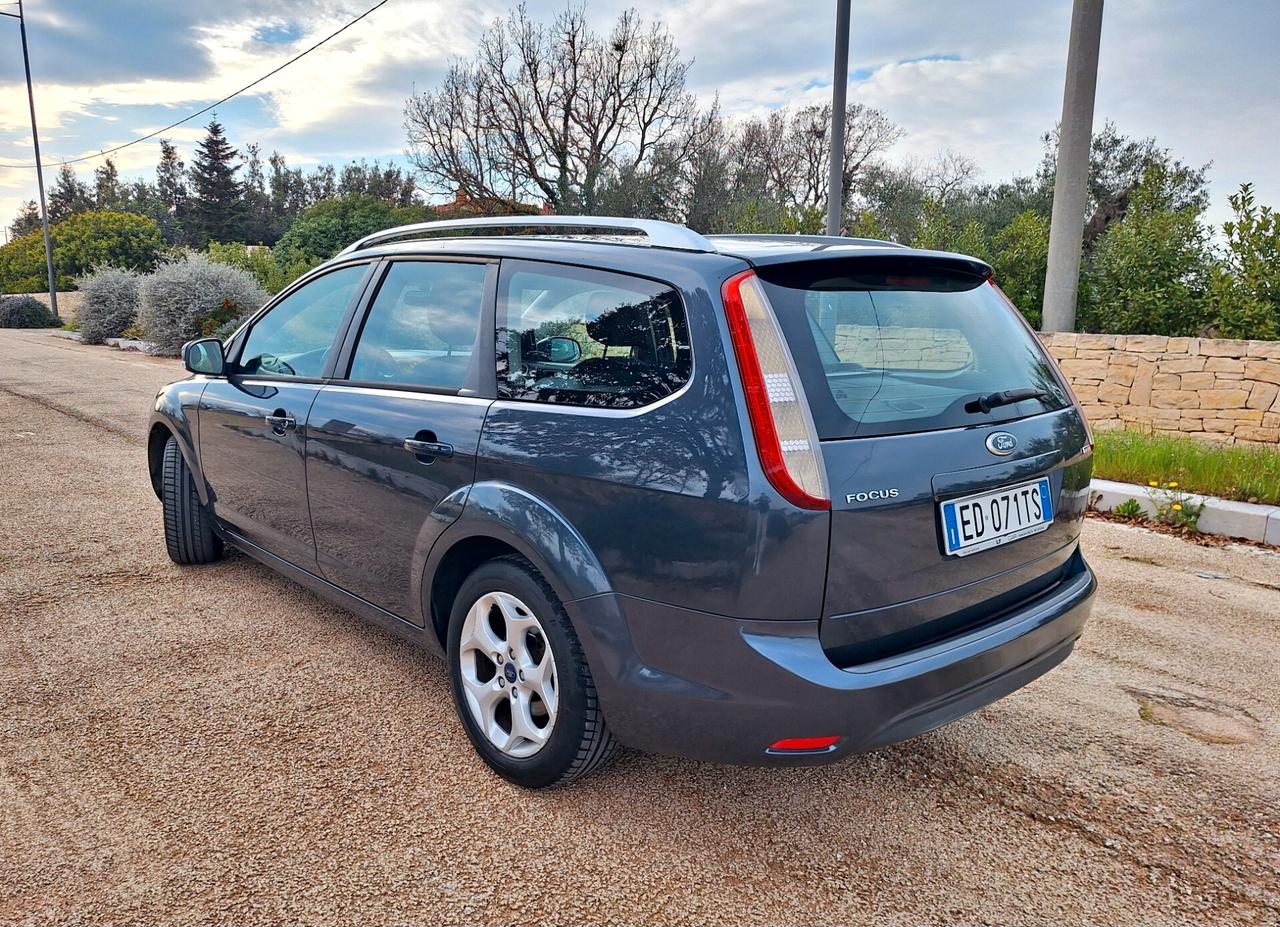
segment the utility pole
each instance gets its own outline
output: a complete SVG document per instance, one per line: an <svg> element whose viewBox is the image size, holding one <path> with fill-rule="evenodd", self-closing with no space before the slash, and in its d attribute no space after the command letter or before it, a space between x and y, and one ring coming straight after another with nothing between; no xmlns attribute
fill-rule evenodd
<svg viewBox="0 0 1280 927"><path fill-rule="evenodd" d="M846 114L851 0L837 0L837 18L835 38L835 57L833 81L831 130L831 149L829 161L829 187L826 234L833 236L840 235L843 197L844 143Z"/></svg>
<svg viewBox="0 0 1280 927"><path fill-rule="evenodd" d="M36 114L22 0L17 0L19 13L0 13L5 16L18 19L19 23L29 105L43 233L51 314L55 319L59 318L57 303L57 293L53 259L52 241L50 233L41 161Z"/></svg>
<svg viewBox="0 0 1280 927"><path fill-rule="evenodd" d="M1075 325L1079 273L1088 189L1088 175L1103 6L1103 0L1074 0L1072 15L1054 191L1042 324L1042 331L1072 331Z"/></svg>

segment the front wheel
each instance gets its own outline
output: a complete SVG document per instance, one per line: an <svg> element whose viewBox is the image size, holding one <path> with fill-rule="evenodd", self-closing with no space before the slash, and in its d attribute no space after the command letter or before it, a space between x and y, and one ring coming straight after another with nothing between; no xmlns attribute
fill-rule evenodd
<svg viewBox="0 0 1280 927"><path fill-rule="evenodd" d="M490 561L477 568L464 582L454 602L448 634L448 656L451 686L457 712L475 749L494 771L518 785L535 789L567 783L607 764L617 745L607 729L590 672L577 637L554 591L528 561L516 555Z"/></svg>
<svg viewBox="0 0 1280 927"><path fill-rule="evenodd" d="M223 543L214 531L212 516L200 501L191 472L184 459L175 439L170 437L165 446L162 463L162 498L166 546L170 558L176 563L183 565L214 562L223 555Z"/></svg>

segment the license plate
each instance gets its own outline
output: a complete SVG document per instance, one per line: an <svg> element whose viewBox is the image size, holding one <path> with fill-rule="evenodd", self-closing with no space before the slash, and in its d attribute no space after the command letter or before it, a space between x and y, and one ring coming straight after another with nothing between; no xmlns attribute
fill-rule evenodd
<svg viewBox="0 0 1280 927"><path fill-rule="evenodd" d="M1030 536L1048 528L1054 519L1049 479L1045 479L943 502L940 506L946 554L954 556L964 556Z"/></svg>

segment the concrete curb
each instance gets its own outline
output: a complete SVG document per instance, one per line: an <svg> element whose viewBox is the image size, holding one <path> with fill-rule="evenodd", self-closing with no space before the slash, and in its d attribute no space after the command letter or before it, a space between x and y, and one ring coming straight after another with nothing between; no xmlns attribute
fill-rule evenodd
<svg viewBox="0 0 1280 927"><path fill-rule="evenodd" d="M103 344L121 350L135 350L145 354L153 355L155 346L151 343L144 340L112 337L104 339ZM59 329L53 329L50 333L58 337L78 342L84 342L80 332L67 331Z"/></svg>
<svg viewBox="0 0 1280 927"><path fill-rule="evenodd" d="M137 339L117 338L108 338L103 340L106 345L123 350L135 350L148 355L153 354L154 350L154 346L152 343Z"/></svg>
<svg viewBox="0 0 1280 927"><path fill-rule="evenodd" d="M1188 494L1189 501L1205 506L1197 524L1201 532L1241 538L1280 546L1280 507L1237 502L1192 494ZM1109 511L1129 499L1136 499L1148 516L1155 516L1155 505L1148 492L1149 487L1099 479L1091 481L1091 500L1095 509Z"/></svg>

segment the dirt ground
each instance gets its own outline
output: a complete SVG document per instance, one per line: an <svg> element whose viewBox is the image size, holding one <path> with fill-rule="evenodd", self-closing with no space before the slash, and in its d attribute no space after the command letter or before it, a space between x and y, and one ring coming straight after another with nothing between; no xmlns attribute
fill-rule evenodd
<svg viewBox="0 0 1280 927"><path fill-rule="evenodd" d="M154 388L180 375L175 363L71 344L46 333L0 332L0 923L756 923L1277 924L1280 910L1280 554L1242 547L1206 549L1132 527L1089 521L1084 547L1102 582L1094 618L1071 659L1024 690L938 732L830 767L789 771L728 768L625 752L609 770L567 790L529 794L496 779L474 756L454 716L440 662L326 604L241 555L209 567L179 569L165 557L159 508L146 478L143 436Z"/></svg>

